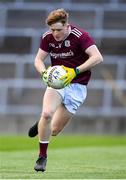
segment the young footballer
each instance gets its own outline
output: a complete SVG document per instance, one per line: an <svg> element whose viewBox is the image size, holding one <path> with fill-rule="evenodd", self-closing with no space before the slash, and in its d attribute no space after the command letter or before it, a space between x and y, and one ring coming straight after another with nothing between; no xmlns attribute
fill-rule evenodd
<svg viewBox="0 0 126 180"><path fill-rule="evenodd" d="M35 171L42 171L42 172L46 170L47 154L47 150L50 138L50 136L54 136L58 135L76 112L77 110L82 104L84 102L87 95L87 85L90 79L91 75L90 69L97 64L103 61L102 56L94 42L94 41L86 31L82 30L75 26L70 25L68 22L68 13L63 9L58 9L51 12L47 17L46 22L49 27L48 31L44 33L40 43L40 47L36 56L35 61L35 67L40 74L42 80L47 84L48 84L47 80L44 77L47 71L45 66L44 61L49 54L51 61L51 66L58 65L63 65L67 72L66 76L62 78L65 85L64 89L54 89L47 86L43 99L43 104L42 113L39 121L29 131L29 136L33 137L38 134L39 140L39 156L34 167Z"/></svg>

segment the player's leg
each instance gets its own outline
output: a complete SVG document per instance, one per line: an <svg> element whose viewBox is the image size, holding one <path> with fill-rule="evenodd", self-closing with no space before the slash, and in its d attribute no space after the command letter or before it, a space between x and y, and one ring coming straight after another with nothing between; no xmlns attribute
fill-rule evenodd
<svg viewBox="0 0 126 180"><path fill-rule="evenodd" d="M51 127L51 134L52 136L56 136L61 130L62 132L62 130L72 117L74 115L68 111L63 104L59 106L53 116L52 121L51 119L51 124L50 129Z"/></svg>
<svg viewBox="0 0 126 180"><path fill-rule="evenodd" d="M63 90L58 90L58 91L61 95L63 98L63 104L57 108L57 109L53 116L51 123L51 135L55 136L56 135L60 132L72 117L76 112L77 110L81 105L84 101L86 97L87 93L87 91L86 86L82 85L75 83L77 84L72 84L68 86Z"/></svg>
<svg viewBox="0 0 126 180"><path fill-rule="evenodd" d="M47 119L46 118L42 118L42 120L41 118L39 124L38 128L39 127L38 131L40 136L42 139L42 141L40 141L40 151L38 161L37 159L36 163L35 167L34 167L36 171L45 171L47 159L47 157L46 153L49 141L50 133L49 129L49 125L48 122L46 122ZM60 104L57 109L52 118L51 123L51 134L52 136L56 136L64 127L68 122L73 115L74 114L72 114L68 111L67 110L62 104Z"/></svg>
<svg viewBox="0 0 126 180"><path fill-rule="evenodd" d="M47 151L49 140L50 135L51 133L49 125L51 119L54 113L58 107L61 103L61 97L56 91L56 90L49 88L48 87L44 95L43 102L43 109L42 113L38 126L39 144L39 157L34 168L37 171L45 171L45 169L47 158Z"/></svg>
<svg viewBox="0 0 126 180"><path fill-rule="evenodd" d="M44 95L43 102L42 114L39 122L38 127L39 140L42 141L44 140L47 141L49 140L50 132L50 121L52 118L57 109L61 104L62 100L60 95L58 94L56 90L51 88L47 88L47 89ZM48 125L48 129L47 127Z"/></svg>

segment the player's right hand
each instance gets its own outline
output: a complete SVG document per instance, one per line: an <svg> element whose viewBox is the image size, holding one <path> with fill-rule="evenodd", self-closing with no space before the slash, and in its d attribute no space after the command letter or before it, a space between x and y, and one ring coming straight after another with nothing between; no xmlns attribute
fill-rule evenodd
<svg viewBox="0 0 126 180"><path fill-rule="evenodd" d="M50 66L46 69L48 70L44 70L41 74L40 76L41 80L45 83L44 84L48 86L48 80L47 71L49 70Z"/></svg>

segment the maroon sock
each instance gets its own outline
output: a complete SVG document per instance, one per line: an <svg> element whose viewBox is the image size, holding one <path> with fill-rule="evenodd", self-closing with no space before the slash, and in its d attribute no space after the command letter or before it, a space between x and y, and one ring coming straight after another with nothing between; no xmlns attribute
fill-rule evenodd
<svg viewBox="0 0 126 180"><path fill-rule="evenodd" d="M39 142L39 157L47 157L47 154L48 142L43 143L45 142Z"/></svg>

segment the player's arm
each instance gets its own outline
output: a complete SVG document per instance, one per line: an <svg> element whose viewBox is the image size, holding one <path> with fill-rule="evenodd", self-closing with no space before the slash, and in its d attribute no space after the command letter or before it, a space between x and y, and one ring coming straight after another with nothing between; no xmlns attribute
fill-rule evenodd
<svg viewBox="0 0 126 180"><path fill-rule="evenodd" d="M48 54L48 52L46 52L39 48L39 49L35 58L35 60L34 64L36 69L40 74L46 70L46 68L44 62L44 61Z"/></svg>
<svg viewBox="0 0 126 180"><path fill-rule="evenodd" d="M97 45L93 45L89 47L84 51L89 55L89 56L88 60L79 66L74 69L72 68L64 67L65 71L66 69L67 74L60 79L63 79L64 81L64 85L66 86L79 74L87 70L88 70L97 64L103 61L102 55L101 54L96 46Z"/></svg>
<svg viewBox="0 0 126 180"><path fill-rule="evenodd" d="M102 62L103 60L103 58L101 54L96 45L93 45L89 47L84 51L89 55L89 57L86 62L85 62L76 68L78 68L80 72L80 73L90 69L94 66Z"/></svg>

